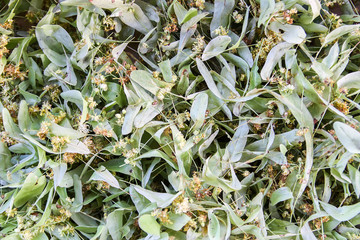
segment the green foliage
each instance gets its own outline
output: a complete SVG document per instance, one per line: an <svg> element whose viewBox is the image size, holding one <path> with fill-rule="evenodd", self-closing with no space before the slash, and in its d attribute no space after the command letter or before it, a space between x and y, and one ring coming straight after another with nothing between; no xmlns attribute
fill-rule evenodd
<svg viewBox="0 0 360 240"><path fill-rule="evenodd" d="M0 237L7 240L88 239L153 239L359 239L360 209L360 126L359 121L360 57L360 19L356 1L322 0L210 0L150 0L89 0L39 1L4 0L0 4Z"/></svg>

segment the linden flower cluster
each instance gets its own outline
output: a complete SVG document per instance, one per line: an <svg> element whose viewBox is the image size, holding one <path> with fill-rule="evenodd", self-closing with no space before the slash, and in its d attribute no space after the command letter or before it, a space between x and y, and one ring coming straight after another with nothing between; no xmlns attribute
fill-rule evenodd
<svg viewBox="0 0 360 240"><path fill-rule="evenodd" d="M174 223L170 220L168 212L168 209L160 210L162 209L156 209L150 214L154 217L158 218L162 223L168 224L172 224Z"/></svg>
<svg viewBox="0 0 360 240"><path fill-rule="evenodd" d="M26 76L27 76L27 71L21 71L20 68L20 64L18 65L11 64L7 64L5 67L4 72L5 72L5 76L10 78L13 79L21 79L19 80L24 81Z"/></svg>
<svg viewBox="0 0 360 240"><path fill-rule="evenodd" d="M1 59L4 55L9 53L9 51L6 47L8 43L8 36L4 34L3 33L0 37L0 57ZM13 20L11 19L9 20L3 24L0 24L0 28L2 28L6 30L12 30L13 26Z"/></svg>
<svg viewBox="0 0 360 240"><path fill-rule="evenodd" d="M61 237L69 236L73 236L75 233L75 228L69 224L67 224L57 230L59 231Z"/></svg>
<svg viewBox="0 0 360 240"><path fill-rule="evenodd" d="M46 137L49 131L49 127L51 126L51 123L46 121L43 121L41 124L41 126L38 132L37 131L37 135L41 140L45 140Z"/></svg>
<svg viewBox="0 0 360 240"><path fill-rule="evenodd" d="M8 43L8 37L7 35L3 35L1 36L0 37L0 58L2 58L5 54L9 53L9 51L6 47Z"/></svg>
<svg viewBox="0 0 360 240"><path fill-rule="evenodd" d="M129 137L125 137L116 142L114 146L113 147L113 151L114 153L118 151L116 150L120 150L123 156L126 158L124 162L133 166L137 165L136 164L136 161L133 160L138 156L139 150L136 148L131 148L131 145L130 145L133 140L128 138Z"/></svg>
<svg viewBox="0 0 360 240"><path fill-rule="evenodd" d="M286 85L281 88L281 91L285 94L292 94L295 89L295 86L294 86L290 84Z"/></svg>
<svg viewBox="0 0 360 240"><path fill-rule="evenodd" d="M24 215L26 216L17 215L16 220L17 218L17 227L14 231L14 232L21 233L25 239L29 238L33 236L34 231L30 231L27 229L30 229L36 222L36 221L40 219L41 215L42 214L33 214L29 215Z"/></svg>
<svg viewBox="0 0 360 240"><path fill-rule="evenodd" d="M130 64L125 61L124 61L121 66L120 69L123 73L123 76L119 77L119 83L123 85L124 85L130 81L130 79L129 77L133 71L137 70L137 67L134 65Z"/></svg>
<svg viewBox="0 0 360 240"><path fill-rule="evenodd" d="M48 115L50 112L50 111L52 108L51 104L47 101L43 103L42 106L41 110L40 111L40 116Z"/></svg>
<svg viewBox="0 0 360 240"><path fill-rule="evenodd" d="M195 229L197 228L197 224L195 220L194 219L190 219L186 225L185 225L183 230L186 232L190 229Z"/></svg>
<svg viewBox="0 0 360 240"><path fill-rule="evenodd" d="M172 204L172 205L175 209L175 213L179 214L184 213L186 213L190 211L189 200L189 198L185 197L182 195L181 195L175 199Z"/></svg>
<svg viewBox="0 0 360 240"><path fill-rule="evenodd" d="M106 84L106 80L105 76L101 74L99 74L95 75L92 79L92 83L93 83L98 86L101 90L106 91L108 90L108 85Z"/></svg>
<svg viewBox="0 0 360 240"><path fill-rule="evenodd" d="M122 150L124 150L127 146L127 145L130 141L128 137L124 137L126 138L123 138L116 142L113 148L113 150L115 153L117 149Z"/></svg>
<svg viewBox="0 0 360 240"><path fill-rule="evenodd" d="M233 19L234 17L235 23L240 23L243 19L243 15L238 12L239 11L234 11L232 14Z"/></svg>
<svg viewBox="0 0 360 240"><path fill-rule="evenodd" d="M196 37L196 41L194 43L192 47L192 50L198 53L200 53L204 50L205 46L205 44L206 44L204 39L205 37L200 35Z"/></svg>
<svg viewBox="0 0 360 240"><path fill-rule="evenodd" d="M52 84L51 85L47 85L42 89L45 91L50 93L51 100L54 102L57 102L59 99L59 95L60 97L61 90L58 85Z"/></svg>
<svg viewBox="0 0 360 240"><path fill-rule="evenodd" d="M161 101L162 100L164 99L167 93L170 93L171 89L172 88L168 86L164 88L161 88L156 94L157 99Z"/></svg>
<svg viewBox="0 0 360 240"><path fill-rule="evenodd" d="M106 183L108 182L102 181L97 181L97 184L96 189L100 191L100 190L104 190L106 191L110 189L110 184Z"/></svg>
<svg viewBox="0 0 360 240"><path fill-rule="evenodd" d="M177 26L177 22L176 18L171 18L171 23L168 23L163 29L164 31L161 37L158 41L160 42L160 46L166 46L170 44L171 42L171 33L173 32L177 32L178 30ZM146 46L144 46L144 48L149 48Z"/></svg>
<svg viewBox="0 0 360 240"><path fill-rule="evenodd" d="M9 146L13 145L17 143L17 141L9 136L9 135L10 134L5 131L1 131L0 134L0 141L7 144Z"/></svg>
<svg viewBox="0 0 360 240"><path fill-rule="evenodd" d="M323 225L325 223L329 221L330 221L330 217L328 216L324 216L326 217L317 218L312 221L313 225L315 229L321 229L321 228Z"/></svg>
<svg viewBox="0 0 360 240"><path fill-rule="evenodd" d="M176 114L178 115L174 114L175 116L175 122L178 128L180 129L184 129L186 127L185 123L186 121L190 121L191 120L190 115L191 114L187 111L183 112L185 113Z"/></svg>
<svg viewBox="0 0 360 240"><path fill-rule="evenodd" d="M105 26L105 31L110 31L115 29L116 24L113 18L112 18L108 16L107 15L104 19L103 17L103 21L102 21Z"/></svg>
<svg viewBox="0 0 360 240"><path fill-rule="evenodd" d="M192 7L195 7L199 9L199 10L203 10L205 7L205 0L192 0L189 5Z"/></svg>
<svg viewBox="0 0 360 240"><path fill-rule="evenodd" d="M135 166L136 164L136 162L134 160L139 152L139 150L135 148L131 148L133 149L127 150L125 149L123 153L123 155L126 159L123 161L127 164L131 164L129 165Z"/></svg>
<svg viewBox="0 0 360 240"><path fill-rule="evenodd" d="M116 122L120 127L124 122L126 111L127 110L123 109L120 115L120 113L115 114L116 120L117 118Z"/></svg>
<svg viewBox="0 0 360 240"><path fill-rule="evenodd" d="M276 33L270 30L267 36L268 37L263 38L259 41L258 41L253 49L252 53L254 58L255 59L257 55L259 56L259 60L260 60L264 61L266 58L271 49L281 41L282 41L282 37L280 33Z"/></svg>
<svg viewBox="0 0 360 240"><path fill-rule="evenodd" d="M205 138L205 133L199 133L199 131L194 131L194 143L196 144L200 142L201 140Z"/></svg>
<svg viewBox="0 0 360 240"><path fill-rule="evenodd" d="M65 146L69 143L70 143L70 141L69 137L65 137L65 136L63 137L55 136L51 138L51 143L53 147L53 151L57 152L58 151L59 151Z"/></svg>
<svg viewBox="0 0 360 240"><path fill-rule="evenodd" d="M68 209L62 208L59 211L59 215L52 215L48 218L44 224L40 226L36 226L36 222L43 216L40 214L35 212L29 215L22 216L17 214L17 227L13 232L19 233L23 240L31 240L40 233L43 233L47 229L54 231L57 226L59 232L61 236L67 236L75 234L75 228L69 224L67 222L71 216L71 212Z"/></svg>
<svg viewBox="0 0 360 240"><path fill-rule="evenodd" d="M346 115L349 114L350 107L348 103L338 98L336 99L335 100L332 105L340 111Z"/></svg>
<svg viewBox="0 0 360 240"><path fill-rule="evenodd" d="M293 24L293 15L297 14L297 10L296 8L292 8L292 9L284 11L283 14L284 20L289 24Z"/></svg>
<svg viewBox="0 0 360 240"><path fill-rule="evenodd" d="M58 114L57 115L51 114L52 113L48 112L47 116L49 119L50 120L56 123L58 123L62 121L66 116L66 112L61 110L60 110Z"/></svg>
<svg viewBox="0 0 360 240"><path fill-rule="evenodd" d="M207 220L207 215L205 214L201 214L197 217L199 218L197 219L201 226L201 227L205 227Z"/></svg>
<svg viewBox="0 0 360 240"><path fill-rule="evenodd" d="M339 28L341 25L342 27L343 21L340 17L340 16L333 13L331 13L328 18L329 21L331 22L333 30L334 29Z"/></svg>
<svg viewBox="0 0 360 240"><path fill-rule="evenodd" d="M343 5L345 2L342 0L324 0L325 5L328 7L332 7L337 4L338 5Z"/></svg>
<svg viewBox="0 0 360 240"><path fill-rule="evenodd" d="M194 193L197 194L202 187L201 180L199 176L198 177L198 173L194 172L193 174L193 178L189 185L189 189Z"/></svg>
<svg viewBox="0 0 360 240"><path fill-rule="evenodd" d="M12 218L18 213L17 208L7 208L5 212L4 211L5 216Z"/></svg>
<svg viewBox="0 0 360 240"><path fill-rule="evenodd" d="M97 105L97 104L93 97L89 97L87 100L87 101L89 105L88 105L90 109L94 109Z"/></svg>
<svg viewBox="0 0 360 240"><path fill-rule="evenodd" d="M178 144L180 149L181 149L186 145L186 141L183 134L179 131L174 137L175 139L174 138L175 142L179 143Z"/></svg>
<svg viewBox="0 0 360 240"><path fill-rule="evenodd" d="M222 26L221 26L216 29L214 31L215 34L218 35L224 36L228 34L229 30L225 28Z"/></svg>
<svg viewBox="0 0 360 240"><path fill-rule="evenodd" d="M40 232L44 232L45 228L49 228L50 230L54 231L57 226L58 230L61 236L65 236L74 235L75 231L75 228L68 223L67 223L72 214L71 213L68 209L62 208L59 211L60 214L56 216L50 216L45 223L45 224L40 227L41 228Z"/></svg>
<svg viewBox="0 0 360 240"><path fill-rule="evenodd" d="M83 160L83 155L76 153L64 153L63 156L63 160L65 163L74 164L74 163L80 161L78 160Z"/></svg>
<svg viewBox="0 0 360 240"><path fill-rule="evenodd" d="M96 133L94 134L101 135L107 137L112 137L112 132L105 128L102 128L98 126L97 126L92 130Z"/></svg>

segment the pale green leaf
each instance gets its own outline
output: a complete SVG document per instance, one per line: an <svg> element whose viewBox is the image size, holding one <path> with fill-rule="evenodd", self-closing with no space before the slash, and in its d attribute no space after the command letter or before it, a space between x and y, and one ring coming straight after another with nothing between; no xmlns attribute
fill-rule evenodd
<svg viewBox="0 0 360 240"><path fill-rule="evenodd" d="M226 48L231 41L231 38L228 36L219 36L211 40L205 48L202 55L202 60L205 61L206 61L212 58L213 57L220 55L221 53L225 51Z"/></svg>
<svg viewBox="0 0 360 240"><path fill-rule="evenodd" d="M347 149L349 152L354 153L360 153L360 134L358 131L346 124L341 122L335 122L333 125L336 135L346 150Z"/></svg>
<svg viewBox="0 0 360 240"><path fill-rule="evenodd" d="M153 216L149 215L150 214L145 214L140 217L138 221L139 223L140 228L147 233L151 235L158 236L160 236L160 230L161 226L160 225Z"/></svg>
<svg viewBox="0 0 360 240"><path fill-rule="evenodd" d="M118 181L114 176L114 175L109 172L104 166L101 166L100 168L96 170L90 178L90 180L93 180L104 181L107 183L111 186L115 188L120 188L119 182Z"/></svg>
<svg viewBox="0 0 360 240"><path fill-rule="evenodd" d="M282 187L280 188L279 188L275 191L272 194L270 200L272 205L276 205L277 203L282 202L286 200L294 198L293 197L293 195L291 191L288 187Z"/></svg>

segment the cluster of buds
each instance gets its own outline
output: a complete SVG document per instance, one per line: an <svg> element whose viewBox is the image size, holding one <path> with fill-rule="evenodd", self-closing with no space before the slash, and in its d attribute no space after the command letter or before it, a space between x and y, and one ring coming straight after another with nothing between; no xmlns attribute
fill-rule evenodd
<svg viewBox="0 0 360 240"><path fill-rule="evenodd" d="M67 225L64 225L60 228L58 230L60 234L61 238L62 237L74 236L75 232L75 228L71 225L69 224L65 224Z"/></svg>
<svg viewBox="0 0 360 240"><path fill-rule="evenodd" d="M185 225L183 229L185 232L189 230L190 229L196 229L198 225L197 224L195 220L194 219L190 219L186 225Z"/></svg>
<svg viewBox="0 0 360 240"><path fill-rule="evenodd" d="M310 215L312 214L314 210L314 206L309 203L305 203L301 205L300 208L300 210L301 208L303 212L309 215Z"/></svg>
<svg viewBox="0 0 360 240"><path fill-rule="evenodd" d="M177 32L178 30L177 26L177 22L176 18L171 18L172 22L171 20L171 23L168 23L163 29L166 34L169 34L173 32Z"/></svg>
<svg viewBox="0 0 360 240"><path fill-rule="evenodd" d="M303 136L310 131L309 130L308 128L301 128L303 129L299 129L296 134L298 136Z"/></svg>
<svg viewBox="0 0 360 240"><path fill-rule="evenodd" d="M49 119L50 120L56 123L58 123L62 121L66 116L66 112L62 110L60 110L57 114L53 114L49 111L48 113L47 111L47 116Z"/></svg>
<svg viewBox="0 0 360 240"><path fill-rule="evenodd" d="M105 64L107 61L105 57L96 57L94 61L95 65L98 66Z"/></svg>
<svg viewBox="0 0 360 240"><path fill-rule="evenodd" d="M284 176L288 176L290 174L289 165L285 164L283 165L281 165L282 175Z"/></svg>
<svg viewBox="0 0 360 240"><path fill-rule="evenodd" d="M0 134L0 141L7 144L9 146L13 145L17 143L17 141L9 136L9 133L5 131L1 131Z"/></svg>
<svg viewBox="0 0 360 240"><path fill-rule="evenodd" d="M8 36L4 34L3 33L0 37L0 57L1 59L4 55L9 53L9 51L6 47L8 43ZM6 21L4 24L0 24L0 28L2 28L6 30L12 30L13 26L13 20L9 19L11 20Z"/></svg>
<svg viewBox="0 0 360 240"><path fill-rule="evenodd" d="M14 20L11 19L7 20L4 24L0 24L0 27L5 29L8 30L12 30L13 26L13 21Z"/></svg>
<svg viewBox="0 0 360 240"><path fill-rule="evenodd" d="M110 184L106 183L108 182L102 181L97 181L96 189L100 191L103 190L107 191L108 190L110 189Z"/></svg>
<svg viewBox="0 0 360 240"><path fill-rule="evenodd" d="M325 217L318 218L313 220L312 223L315 229L321 229L321 228L323 225L325 223L329 221L330 221L330 217L329 216L325 216Z"/></svg>

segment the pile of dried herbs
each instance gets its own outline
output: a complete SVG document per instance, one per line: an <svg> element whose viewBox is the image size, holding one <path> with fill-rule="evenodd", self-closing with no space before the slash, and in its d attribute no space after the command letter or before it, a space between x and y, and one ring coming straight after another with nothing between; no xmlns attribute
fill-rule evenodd
<svg viewBox="0 0 360 240"><path fill-rule="evenodd" d="M360 2L352 0L97 0L1 0L0 8L0 237L5 240L88 239L113 240L128 239L305 239L360 239L360 94Z"/></svg>

